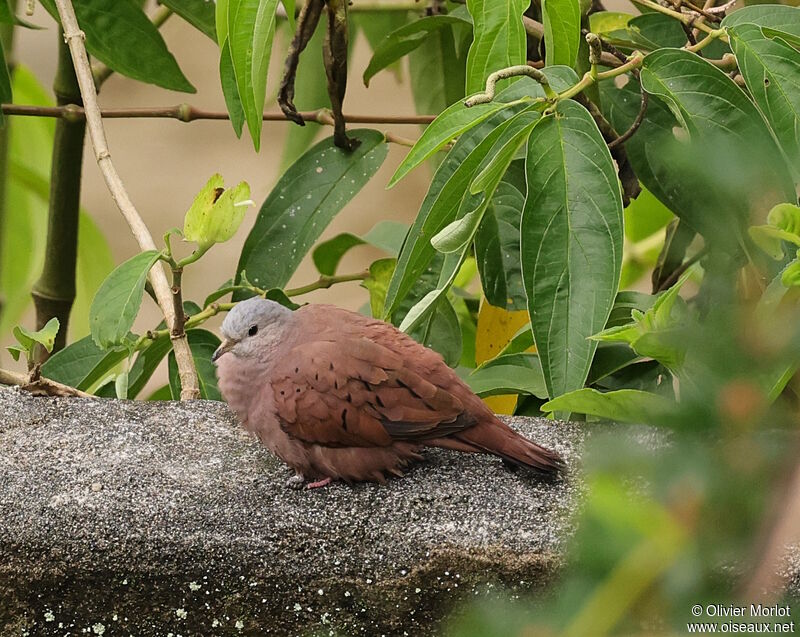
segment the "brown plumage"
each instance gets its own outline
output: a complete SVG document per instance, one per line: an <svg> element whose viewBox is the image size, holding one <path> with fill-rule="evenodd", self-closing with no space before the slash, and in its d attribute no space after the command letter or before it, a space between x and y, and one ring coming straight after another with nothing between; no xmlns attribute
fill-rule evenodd
<svg viewBox="0 0 800 637"><path fill-rule="evenodd" d="M419 450L425 446L495 454L508 462L551 475L563 466L558 455L531 442L500 421L439 356L387 323L328 305L307 305L294 312L265 299L252 299L238 304L226 319L221 329L226 339L215 354L222 394L247 429L253 431L268 448L298 473L290 484L300 486L309 479L320 485L332 480L384 482L388 475L400 476L411 461L420 459Z"/></svg>

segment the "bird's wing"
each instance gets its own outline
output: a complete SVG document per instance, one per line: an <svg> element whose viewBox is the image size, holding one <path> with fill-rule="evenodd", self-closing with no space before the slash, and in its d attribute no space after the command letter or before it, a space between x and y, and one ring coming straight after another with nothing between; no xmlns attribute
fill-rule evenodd
<svg viewBox="0 0 800 637"><path fill-rule="evenodd" d="M270 377L279 424L288 435L308 442L330 446L387 446L396 440L421 441L448 435L474 425L476 420L467 413L461 400L435 383L435 379L425 378L423 369L414 370L414 361L369 338L345 332L335 336L328 332L317 339L295 346L286 355Z"/></svg>

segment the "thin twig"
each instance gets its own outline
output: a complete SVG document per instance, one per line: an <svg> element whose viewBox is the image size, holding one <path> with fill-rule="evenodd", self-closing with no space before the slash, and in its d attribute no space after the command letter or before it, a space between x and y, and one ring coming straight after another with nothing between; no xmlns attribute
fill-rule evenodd
<svg viewBox="0 0 800 637"><path fill-rule="evenodd" d="M112 197L123 215L142 250L155 250L156 246L149 231L130 198L122 181L113 164L107 142L97 99L95 84L84 43L85 34L80 30L71 0L55 0L64 33L65 40L70 48L83 102L86 120L97 162ZM182 388L181 399L200 398L198 378L189 344L184 333L181 337L172 338ZM149 273L150 278L168 327L173 330L177 319L172 306L172 294L163 266L158 262Z"/></svg>
<svg viewBox="0 0 800 637"><path fill-rule="evenodd" d="M544 25L527 16L522 17L524 27L527 35L537 40L542 40L544 37Z"/></svg>
<svg viewBox="0 0 800 637"><path fill-rule="evenodd" d="M554 98L555 94L550 86L547 78L543 72L538 69L526 64L508 67L490 74L486 80L485 91L471 97L464 102L465 106L469 108L477 105L491 102L495 96L497 82L514 77L525 76L530 77L539 83L543 88L548 98Z"/></svg>
<svg viewBox="0 0 800 637"><path fill-rule="evenodd" d="M649 94L643 89L641 89L641 98L640 109L634 121L631 125L628 130L612 141L608 143L608 147L610 150L619 145L624 143L633 136L643 122L647 109L649 101Z"/></svg>
<svg viewBox="0 0 800 637"><path fill-rule="evenodd" d="M18 386L25 390L37 395L58 396L68 396L89 398L93 398L93 396L84 392L50 379L40 376L34 380L28 374L24 374L2 369L0 369L0 385L5 385Z"/></svg>
<svg viewBox="0 0 800 637"><path fill-rule="evenodd" d="M107 108L99 110L103 119L137 118L162 118L173 119L183 122L190 122L198 120L230 120L230 114L224 111L208 111L185 104L163 107ZM62 118L77 121L86 118L84 109L76 105L46 107L42 106L13 104L1 104L2 111L5 115ZM435 119L436 115L403 115L393 116L354 114L345 116L345 122L355 124L393 124L402 125L407 124L422 125L429 124ZM327 116L331 115L326 108L299 113L305 121L328 125ZM290 122L282 112L265 112L262 117L263 121Z"/></svg>

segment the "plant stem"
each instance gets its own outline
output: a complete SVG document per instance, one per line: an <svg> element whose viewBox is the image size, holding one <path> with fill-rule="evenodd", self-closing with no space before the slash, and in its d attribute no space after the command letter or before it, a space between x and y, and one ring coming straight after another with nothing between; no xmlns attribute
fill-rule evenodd
<svg viewBox="0 0 800 637"><path fill-rule="evenodd" d="M97 162L112 197L123 215L142 250L155 250L156 246L148 229L132 202L122 181L114 166L108 146L97 100L97 95L84 43L85 35L80 29L70 0L54 0L64 31L64 35L70 50L84 105L85 116ZM181 400L200 398L199 381L188 341L184 335L172 340L181 383ZM174 329L177 318L172 306L172 296L164 268L159 261L151 270L149 274L152 285L169 329Z"/></svg>
<svg viewBox="0 0 800 637"><path fill-rule="evenodd" d="M649 8L657 12L662 13L682 22L684 25L695 28L706 33L710 33L715 30L698 20L699 14L695 16L689 15L663 6L651 0L631 0L635 3ZM725 41L727 41L727 36L719 36Z"/></svg>
<svg viewBox="0 0 800 637"><path fill-rule="evenodd" d="M298 296L317 290L330 288L333 285L338 283L365 280L369 275L369 270L356 273L341 275L333 275L331 276L323 275L316 281L306 285L295 288L285 290L285 294L289 297Z"/></svg>
<svg viewBox="0 0 800 637"><path fill-rule="evenodd" d="M85 128L85 121L62 118L56 124L51 166L51 177L47 233L43 271L31 291L36 311L36 326L39 330L53 317L59 318L60 326L53 350L57 351L65 347L70 313L76 291L75 275L76 271L81 178ZM63 39L63 33L59 32L58 64L54 85L54 91L59 105L81 104L81 97L69 50ZM41 363L49 356L43 348L37 348L36 360Z"/></svg>
<svg viewBox="0 0 800 637"><path fill-rule="evenodd" d="M54 396L68 396L88 398L93 398L95 397L84 392L41 376L32 382L30 375L15 372L3 369L0 369L0 385L20 386L24 390L29 391L33 393Z"/></svg>
<svg viewBox="0 0 800 637"><path fill-rule="evenodd" d="M100 109L101 116L105 119L128 118L169 118L184 122L191 122L197 120L229 120L230 116L226 111L207 111L185 103L174 106L132 108ZM7 115L50 117L54 118L65 117L84 119L85 115L83 108L70 105L65 107L48 107L13 104L2 104L2 112ZM373 124L417 124L422 125L430 123L435 119L436 115L378 115L354 114L345 116L346 123ZM329 124L330 113L326 108L299 113L305 121L321 124ZM265 112L262 117L263 121L290 122L282 112Z"/></svg>
<svg viewBox="0 0 800 637"><path fill-rule="evenodd" d="M2 261L2 245L5 229L6 207L7 209L6 195L8 176L8 149L11 121L6 121L0 132L0 265ZM0 43L3 49L10 77L13 71L13 42L14 26L10 24L0 24ZM17 0L10 0L9 7L12 12L16 11ZM2 316L3 304L2 289L0 289L0 316Z"/></svg>

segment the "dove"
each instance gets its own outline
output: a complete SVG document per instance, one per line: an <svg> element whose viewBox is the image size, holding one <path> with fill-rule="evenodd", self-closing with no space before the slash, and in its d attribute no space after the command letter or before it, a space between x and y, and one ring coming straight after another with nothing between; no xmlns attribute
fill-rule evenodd
<svg viewBox="0 0 800 637"><path fill-rule="evenodd" d="M296 473L286 486L317 488L339 479L348 483L367 481L384 483L389 476L401 477L411 464L422 459L420 452L424 447L438 447L462 452L494 454L511 466L523 466L548 477L559 473L564 464L557 454L523 437L499 419L446 364L441 356L388 323L330 305L310 304L293 311L273 301L258 297L236 303L220 327L224 339L214 354L221 393L242 424Z"/></svg>

